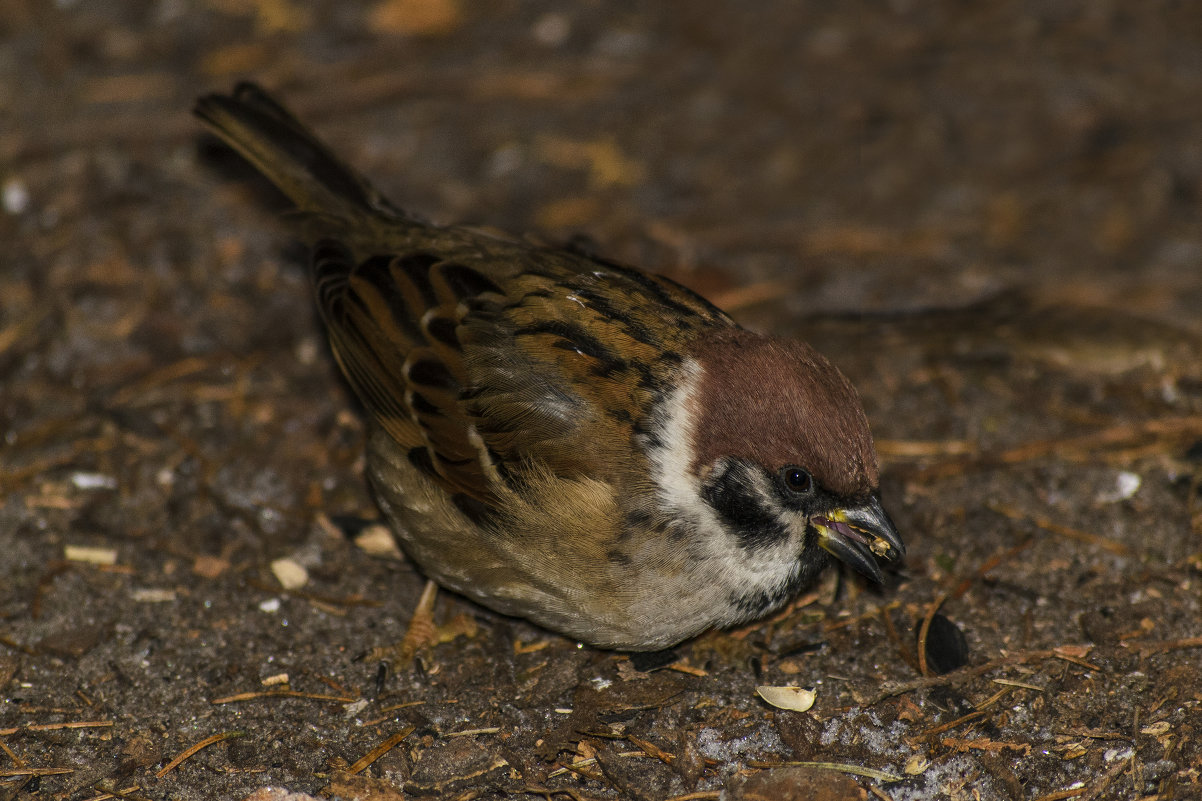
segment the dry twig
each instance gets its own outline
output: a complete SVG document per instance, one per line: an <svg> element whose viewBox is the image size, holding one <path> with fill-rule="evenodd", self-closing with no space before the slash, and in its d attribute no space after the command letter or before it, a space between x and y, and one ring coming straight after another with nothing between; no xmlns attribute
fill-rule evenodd
<svg viewBox="0 0 1202 801"><path fill-rule="evenodd" d="M1158 642L1142 643L1137 647L1141 658L1174 650L1202 647L1202 636L1198 636Z"/></svg>
<svg viewBox="0 0 1202 801"><path fill-rule="evenodd" d="M592 799L581 794L573 788L547 788L534 785L528 785L520 792L535 795L541 795L547 801L552 801L553 797L557 795L565 795L572 799L572 801L592 801Z"/></svg>
<svg viewBox="0 0 1202 801"><path fill-rule="evenodd" d="M398 731L378 745L350 766L347 771L347 775L356 775L365 769L389 751L396 747L403 740L415 731L415 726L409 725Z"/></svg>
<svg viewBox="0 0 1202 801"><path fill-rule="evenodd" d="M888 783L903 781L905 777L883 771L852 764L815 761L794 761L766 762L753 760L748 762L748 767L766 769L782 767L806 767L837 772L869 778Z"/></svg>
<svg viewBox="0 0 1202 801"><path fill-rule="evenodd" d="M1010 466L1050 456L1067 461L1097 461L1099 454L1133 455L1125 452L1136 446L1142 446L1140 453L1167 451L1176 443L1202 436L1202 416L1195 415L1119 424L1082 435L1034 440L1002 451L983 453L936 462L918 470L916 478L927 480L955 476L967 470Z"/></svg>
<svg viewBox="0 0 1202 801"><path fill-rule="evenodd" d="M1040 528L1070 539L1099 547L1117 555L1126 556L1132 553L1130 548L1123 544L1099 535L1066 526L1056 523L1045 517L1027 513L999 503L990 503L989 508L993 511L1013 520L1027 521Z"/></svg>
<svg viewBox="0 0 1202 801"><path fill-rule="evenodd" d="M359 699L355 697L328 695L316 693L311 693L285 689L273 689L275 690L245 692L212 700L210 704L217 705L274 697L295 698L300 698L344 704L353 703Z"/></svg>
<svg viewBox="0 0 1202 801"><path fill-rule="evenodd" d="M25 767L21 768L0 770L0 776L8 777L23 776L40 776L55 775L72 773L76 770L72 768L42 768Z"/></svg>
<svg viewBox="0 0 1202 801"><path fill-rule="evenodd" d="M156 779L160 779L186 760L203 749L222 741L245 736L243 731L232 731L214 734L186 749L173 759L163 768L155 774Z"/></svg>
<svg viewBox="0 0 1202 801"><path fill-rule="evenodd" d="M940 676L931 676L898 683L886 683L881 691L864 702L869 707L885 699L910 692L940 686L953 686L965 683L998 668L1055 658L1063 659L1096 670L1100 668L1073 655L1071 650L1079 650L1088 653L1088 646L1061 646L1057 648L1018 652L1001 657L973 667L965 667Z"/></svg>

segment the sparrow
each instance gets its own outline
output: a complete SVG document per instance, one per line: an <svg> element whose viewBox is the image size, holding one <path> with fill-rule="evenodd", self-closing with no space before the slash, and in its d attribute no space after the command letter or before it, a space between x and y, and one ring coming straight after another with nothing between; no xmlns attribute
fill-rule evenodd
<svg viewBox="0 0 1202 801"><path fill-rule="evenodd" d="M599 648L633 651L663 650L703 631L754 620L780 608L835 558L877 583L883 578L878 561L896 561L904 545L880 500L878 463L863 405L848 378L807 344L749 331L702 297L670 279L573 249L558 249L465 227L432 225L390 203L259 86L242 82L230 95L210 94L197 100L195 115L296 204L296 232L310 247L312 281L333 354L368 415L367 473L381 511L404 551L432 581L500 613L522 618Z"/></svg>

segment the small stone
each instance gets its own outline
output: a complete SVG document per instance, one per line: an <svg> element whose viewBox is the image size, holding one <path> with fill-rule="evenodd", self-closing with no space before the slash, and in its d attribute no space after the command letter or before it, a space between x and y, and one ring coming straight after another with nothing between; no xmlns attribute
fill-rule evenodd
<svg viewBox="0 0 1202 801"><path fill-rule="evenodd" d="M70 658L77 659L96 647L101 641L107 637L107 627L98 625L91 625L52 633L41 640L38 644L38 651L51 654L63 658Z"/></svg>
<svg viewBox="0 0 1202 801"><path fill-rule="evenodd" d="M1117 474L1114 488L1098 494L1097 499L1099 503L1114 503L1130 499L1137 493L1142 484L1142 477L1138 474L1128 471L1122 471Z"/></svg>
<svg viewBox="0 0 1202 801"><path fill-rule="evenodd" d="M309 577L308 572L303 565L290 558L275 559L271 564L271 570L282 587L287 590L293 590L300 589L308 583Z"/></svg>
<svg viewBox="0 0 1202 801"><path fill-rule="evenodd" d="M356 546L369 555L399 559L402 555L392 534L386 526L379 524L374 524L366 527L353 538Z"/></svg>
<svg viewBox="0 0 1202 801"><path fill-rule="evenodd" d="M4 183L0 193L2 197L2 204L5 212L11 215L18 215L28 210L30 203L30 194L24 182L17 178L11 178Z"/></svg>

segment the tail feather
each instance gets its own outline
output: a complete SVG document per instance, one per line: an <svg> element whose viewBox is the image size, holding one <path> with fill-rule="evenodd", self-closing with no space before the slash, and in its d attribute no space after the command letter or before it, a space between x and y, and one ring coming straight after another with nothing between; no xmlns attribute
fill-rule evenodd
<svg viewBox="0 0 1202 801"><path fill-rule="evenodd" d="M313 134L287 110L256 84L243 81L230 95L212 94L200 97L193 112L219 137L250 162L301 210L349 218L367 212L399 217L402 213L376 191L361 175L343 163Z"/></svg>

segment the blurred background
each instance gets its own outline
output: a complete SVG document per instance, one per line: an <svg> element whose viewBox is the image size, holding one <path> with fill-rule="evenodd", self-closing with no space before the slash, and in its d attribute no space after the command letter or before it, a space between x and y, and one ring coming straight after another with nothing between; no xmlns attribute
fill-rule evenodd
<svg viewBox="0 0 1202 801"><path fill-rule="evenodd" d="M1003 288L1025 286L1043 295L1191 321L1200 303L1199 187L1202 174L1202 56L1198 18L1189 4L1088 2L910 3L572 3L383 0L375 3L305 3L294 0L40 3L4 0L0 99L7 121L0 133L9 242L129 205L170 204L169 189L190 190L197 131L187 112L194 95L250 77L276 91L398 202L440 221L473 221L560 238L585 232L616 257L706 281L734 283L785 277L792 312L961 305ZM114 226L95 220L72 235L73 249L101 258Z"/></svg>
<svg viewBox="0 0 1202 801"><path fill-rule="evenodd" d="M1197 662L1202 507L1202 18L1188 1L858 2L608 2L197 0L0 0L0 717L2 797L98 797L109 789L176 798L240 797L272 781L312 792L406 724L417 732L365 773L384 782L342 796L381 799L396 785L453 798L504 798L550 784L598 798L757 797L741 783L789 760L845 761L905 774L902 784L842 787L892 798L1185 798L1202 770ZM449 597L441 616L470 612L483 633L439 646L424 672L375 687L373 667L351 662L355 652L399 638L422 581L408 565L365 555L339 532L375 512L362 478L363 424L322 340L301 253L289 240L282 201L190 117L195 97L245 78L266 86L397 203L437 222L482 224L556 243L583 235L599 253L669 275L701 291L749 326L809 339L848 372L864 396L882 457L884 498L910 546L906 567L883 592L831 578L798 614L739 635L714 635L682 648L682 670L635 676L624 656L590 651ZM941 600L952 665L1028 654L983 677L874 698L878 688L918 676L915 631ZM751 695L758 682L818 687L813 713L777 713ZM277 674L325 701L220 705ZM634 757L609 741L586 737L615 723L674 758ZM237 729L249 736L213 747L157 779L169 759L211 734ZM285 556L308 569L307 590L284 591L269 565ZM110 561L64 558L66 546L97 547ZM73 721L108 721L100 729L36 730ZM450 774L475 758L475 779ZM21 765L73 771L38 777ZM1076 662L1046 656L1063 645Z"/></svg>

